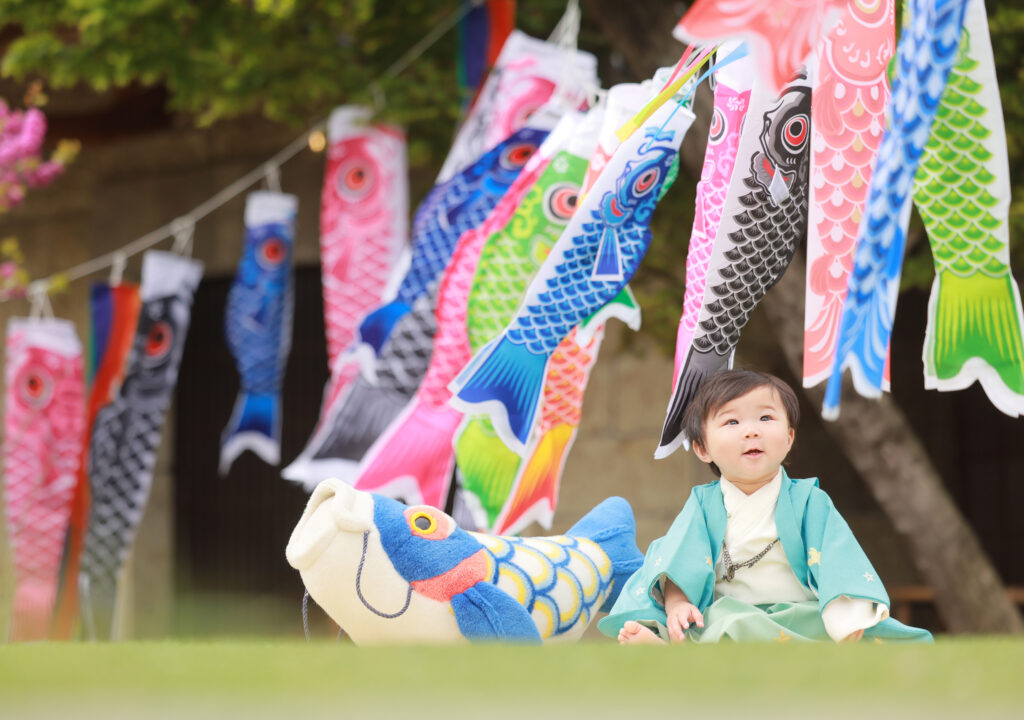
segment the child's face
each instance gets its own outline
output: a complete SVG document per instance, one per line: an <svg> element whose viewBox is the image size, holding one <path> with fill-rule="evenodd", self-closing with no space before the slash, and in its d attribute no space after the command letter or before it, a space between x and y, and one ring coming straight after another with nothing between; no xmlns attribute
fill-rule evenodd
<svg viewBox="0 0 1024 720"><path fill-rule="evenodd" d="M704 423L704 447L694 444L694 451L702 461L715 463L731 483L756 487L773 480L794 441L794 430L790 427L788 417L778 394L771 386L765 384L723 405L708 416Z"/></svg>

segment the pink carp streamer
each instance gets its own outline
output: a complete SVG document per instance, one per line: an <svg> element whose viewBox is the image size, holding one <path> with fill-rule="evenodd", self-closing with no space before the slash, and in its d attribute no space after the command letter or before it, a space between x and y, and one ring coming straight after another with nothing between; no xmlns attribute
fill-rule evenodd
<svg viewBox="0 0 1024 720"><path fill-rule="evenodd" d="M566 48L533 38L515 29L509 35L471 110L457 133L452 146L439 174L437 183L449 179L501 141L524 126L530 115L541 108L559 92L561 105L577 108L586 98L587 88L598 86L596 58L591 53Z"/></svg>
<svg viewBox="0 0 1024 720"><path fill-rule="evenodd" d="M15 583L9 637L11 641L43 640L49 636L56 602L62 553L81 459L85 425L85 389L82 348L71 321L49 318L37 319L14 318L9 322L6 346L6 386L3 451L7 530L14 557Z"/></svg>
<svg viewBox="0 0 1024 720"><path fill-rule="evenodd" d="M702 173L696 189L696 209L687 254L684 306L678 329L673 380L674 386L691 343L703 302L707 270L737 155L741 127L748 108L754 69L749 55L717 71L713 111Z"/></svg>
<svg viewBox="0 0 1024 720"><path fill-rule="evenodd" d="M840 21L826 36L820 46L817 84L812 95L812 112L810 212L808 233L803 383L808 388L829 378L836 348L840 316L846 295L858 230L867 198L874 160L885 129L885 109L891 94L885 71L895 50L894 0L880 0L870 5L850 0L842 4ZM888 382L888 363L884 377Z"/></svg>
<svg viewBox="0 0 1024 720"><path fill-rule="evenodd" d="M683 42L700 45L731 39L744 39L753 53L757 70L770 89L776 93L791 80L818 44L820 36L835 20L834 0L698 0L692 4L673 31L674 36Z"/></svg>
<svg viewBox="0 0 1024 720"><path fill-rule="evenodd" d="M472 356L467 328L467 301L482 249L487 239L510 221L522 199L537 180L550 161L554 140L544 142L482 224L462 234L445 271L439 288L435 313L437 328L429 366L412 401L367 452L353 484L356 488L402 498L405 502L426 504L443 509L448 492L455 461L452 440L463 416L448 404L451 394L447 386ZM561 137L556 130L548 138Z"/></svg>
<svg viewBox="0 0 1024 720"><path fill-rule="evenodd" d="M357 327L365 314L380 304L389 278L403 247L408 242L408 177L405 135L393 126L366 123L371 113L369 109L356 106L342 106L333 111L328 121L329 146L321 202L321 261L328 357L331 377L325 390L320 417L322 422L357 371L346 352L355 346Z"/></svg>

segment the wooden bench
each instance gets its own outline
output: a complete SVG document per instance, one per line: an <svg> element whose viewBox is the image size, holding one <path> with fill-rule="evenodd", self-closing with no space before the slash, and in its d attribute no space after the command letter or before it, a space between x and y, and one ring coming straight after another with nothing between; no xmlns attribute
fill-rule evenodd
<svg viewBox="0 0 1024 720"><path fill-rule="evenodd" d="M891 615L905 624L913 624L913 608L914 604L929 605L935 605L935 592L931 586L921 585L902 585L891 588L889 593L891 602ZM1007 588L1007 593L1013 603L1024 608L1024 586L1012 586Z"/></svg>

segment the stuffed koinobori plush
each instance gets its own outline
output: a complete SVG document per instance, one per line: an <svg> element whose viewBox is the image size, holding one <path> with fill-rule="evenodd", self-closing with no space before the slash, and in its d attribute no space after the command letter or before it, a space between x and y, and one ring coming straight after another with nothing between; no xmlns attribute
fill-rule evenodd
<svg viewBox="0 0 1024 720"><path fill-rule="evenodd" d="M535 642L578 639L597 610L608 610L627 579L642 564L642 554L636 546L634 517L628 502L618 497L606 499L562 536L539 538L501 537L472 533L459 529L452 518L432 506L409 506L379 495L358 491L340 480L326 480L316 488L286 548L287 560L299 571L311 596L358 644L413 643L455 643L469 641Z"/></svg>

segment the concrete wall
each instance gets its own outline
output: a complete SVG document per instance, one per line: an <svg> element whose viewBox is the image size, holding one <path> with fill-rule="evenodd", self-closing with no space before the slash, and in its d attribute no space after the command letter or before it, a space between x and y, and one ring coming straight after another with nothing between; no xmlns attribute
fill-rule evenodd
<svg viewBox="0 0 1024 720"><path fill-rule="evenodd" d="M34 192L24 206L0 218L0 238L15 235L26 253L28 270L39 278L118 248L185 213L272 155L292 139L294 133L257 120L221 124L209 130L180 129L87 148L65 176L48 189ZM627 343L624 328L613 322L591 380L578 439L566 468L554 530L564 530L606 495L626 495L636 510L640 548L662 534L680 509L692 485L712 479L708 469L683 451L656 463L652 457L664 415L672 372L672 359L659 352L643 334ZM167 420L151 497L133 551L125 589L124 636L160 636L169 629L173 598L173 476L170 464L173 421ZM837 473L837 483L828 486L889 584L914 580L913 572L892 529L847 466L833 471L835 451L812 426L795 475ZM306 151L281 169L282 189L300 195L296 263L318 263L317 219L323 157ZM239 197L197 224L193 254L205 262L208 276L233 274L241 246L243 198ZM73 282L66 294L53 298L55 314L74 320L83 339L88 337L88 280ZM745 333L743 363L771 369L772 339L757 316ZM0 533L0 624L6 625L11 589L11 560L4 533ZM0 304L0 324L29 310L25 301ZM131 259L124 278L138 280L139 257ZM682 242L684 238L662 238L655 241Z"/></svg>

